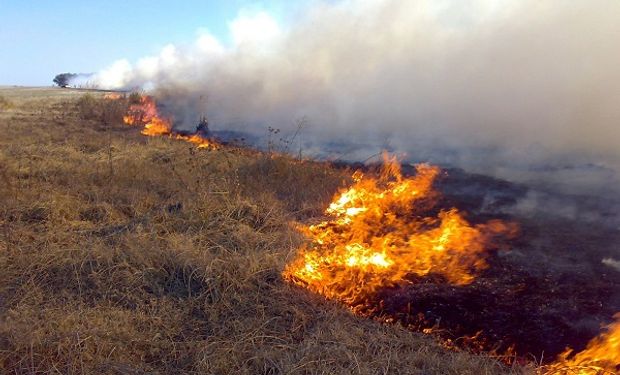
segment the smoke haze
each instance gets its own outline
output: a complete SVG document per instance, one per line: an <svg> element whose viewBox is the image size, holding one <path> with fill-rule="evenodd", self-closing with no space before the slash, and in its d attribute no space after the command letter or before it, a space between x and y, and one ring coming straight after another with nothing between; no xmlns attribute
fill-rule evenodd
<svg viewBox="0 0 620 375"><path fill-rule="evenodd" d="M134 63L120 60L95 75L94 81L103 88L143 88L155 91L181 128L194 127L200 114L207 113L213 128L265 133L267 126L288 129L299 118L307 118L304 148L316 153L338 140L363 145L359 154L368 156L386 145L415 159L454 165L520 180L533 179L532 175L553 175L589 188L593 181L617 184L620 165L620 4L617 0L568 1L564 0L534 1L363 0L330 2L314 1L293 19L279 24L267 13L242 13L230 23L231 43L223 43L207 32L201 33L192 45L167 45L158 56L146 57Z"/></svg>

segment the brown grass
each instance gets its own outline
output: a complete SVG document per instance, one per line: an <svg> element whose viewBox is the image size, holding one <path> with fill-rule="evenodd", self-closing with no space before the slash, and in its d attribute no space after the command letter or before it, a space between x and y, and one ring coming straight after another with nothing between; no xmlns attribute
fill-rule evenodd
<svg viewBox="0 0 620 375"><path fill-rule="evenodd" d="M5 97L1 95L0 96L0 111L6 110L12 107L12 104L10 100Z"/></svg>
<svg viewBox="0 0 620 375"><path fill-rule="evenodd" d="M519 369L506 369L489 358L444 350L436 341L422 335L354 316L343 308L283 282L279 273L303 240L289 223L319 215L337 188L347 180L349 172L320 164L225 148L217 151L196 150L186 143L163 138L144 138L136 129L120 124L121 105L103 101L96 93L90 96L45 94L10 92L13 110L0 114L0 235L0 361L0 373L98 373L113 374L170 373L247 374L490 374L516 373Z"/></svg>

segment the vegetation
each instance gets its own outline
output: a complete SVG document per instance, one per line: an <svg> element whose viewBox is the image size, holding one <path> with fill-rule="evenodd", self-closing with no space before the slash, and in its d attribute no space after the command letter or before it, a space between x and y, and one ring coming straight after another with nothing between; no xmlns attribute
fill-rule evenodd
<svg viewBox="0 0 620 375"><path fill-rule="evenodd" d="M8 109L12 106L12 104L8 99L1 95L0 96L0 111Z"/></svg>
<svg viewBox="0 0 620 375"><path fill-rule="evenodd" d="M337 189L346 181L351 172L318 163L230 148L214 151L194 149L190 144L166 138L143 138L137 129L121 124L120 117L128 100L109 101L97 96L28 95L16 97L14 111L0 115L0 245L0 373L59 373L136 374L140 373L277 374L496 374L517 372L499 365L492 358L448 351L433 339L404 329L354 316L345 309L282 281L280 273L303 240L290 223L318 216Z"/></svg>
<svg viewBox="0 0 620 375"><path fill-rule="evenodd" d="M71 80L78 76L78 74L72 73L63 73L56 75L53 80L53 81L57 86L62 87L66 87L70 85Z"/></svg>

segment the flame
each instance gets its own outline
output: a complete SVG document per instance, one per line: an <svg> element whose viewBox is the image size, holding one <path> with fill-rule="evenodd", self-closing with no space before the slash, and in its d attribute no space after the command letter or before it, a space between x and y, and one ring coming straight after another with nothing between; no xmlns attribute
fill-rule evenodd
<svg viewBox="0 0 620 375"><path fill-rule="evenodd" d="M464 285L472 282L477 272L487 267L484 257L490 234L507 231L509 226L497 221L482 225L471 226L457 209L441 210L434 215L427 215L438 194L433 190L433 183L441 171L438 167L422 164L416 166L417 174L413 177L402 177L398 161L386 158L380 177L374 178L358 171L354 173L352 186L338 194L325 212L329 219L315 225L306 226L300 225L300 230L310 238L311 242L300 250L299 255L283 270L283 277L290 282L307 288L328 298L341 301L354 308L360 306L380 288L393 286L407 282L407 276L437 274L443 276L450 283Z"/></svg>
<svg viewBox="0 0 620 375"><path fill-rule="evenodd" d="M134 125L143 126L141 134L148 136L168 136L175 139L182 140L195 144L199 148L217 148L217 144L212 140L204 137L198 134L186 135L175 132L172 126L172 119L160 116L155 101L151 96L141 96L139 103L130 105L129 109L123 119L124 123L128 125Z"/></svg>
<svg viewBox="0 0 620 375"><path fill-rule="evenodd" d="M107 100L118 100L122 98L123 97L121 94L117 93L108 93L104 95L103 98Z"/></svg>
<svg viewBox="0 0 620 375"><path fill-rule="evenodd" d="M617 374L620 369L620 313L615 315L615 322L607 326L604 332L589 342L585 350L573 355L571 349L566 350L563 354L560 355L556 363L544 367L542 373L546 375L592 375Z"/></svg>
<svg viewBox="0 0 620 375"><path fill-rule="evenodd" d="M216 147L212 140L210 140L201 136L197 134L194 134L189 136L177 134L175 137L175 139L183 140L194 144L199 148L216 148Z"/></svg>

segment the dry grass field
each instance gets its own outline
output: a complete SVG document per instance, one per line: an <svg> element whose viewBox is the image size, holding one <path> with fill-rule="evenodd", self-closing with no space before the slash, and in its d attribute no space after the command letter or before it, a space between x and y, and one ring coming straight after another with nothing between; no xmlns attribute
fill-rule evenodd
<svg viewBox="0 0 620 375"><path fill-rule="evenodd" d="M0 88L0 336L0 372L8 374L140 374L144 373L233 374L498 374L526 372L521 368L507 368L488 357L446 350L431 337L355 316L344 308L284 282L279 274L303 240L291 224L319 216L337 189L348 181L351 171L322 163L275 157L245 149L226 147L216 150L198 150L190 144L166 138L142 137L138 129L121 124L126 102L104 100L101 93L87 94L73 90Z"/></svg>

